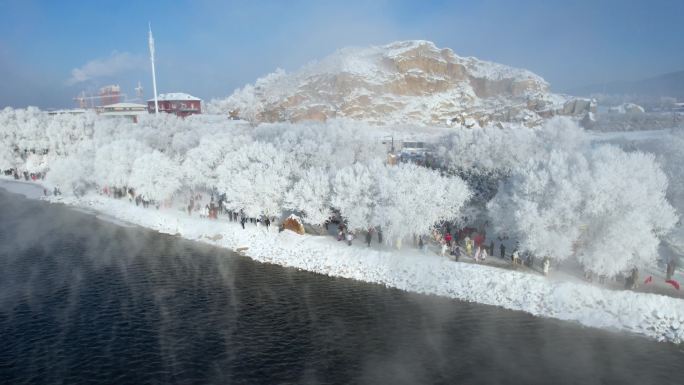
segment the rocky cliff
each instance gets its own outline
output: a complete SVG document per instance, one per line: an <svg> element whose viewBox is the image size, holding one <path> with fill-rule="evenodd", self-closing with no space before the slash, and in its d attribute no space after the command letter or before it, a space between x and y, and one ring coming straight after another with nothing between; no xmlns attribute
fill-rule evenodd
<svg viewBox="0 0 684 385"><path fill-rule="evenodd" d="M375 47L341 49L320 61L312 63L293 73L278 70L235 92L226 99L212 101L209 106L210 112L225 113L255 122L318 120L340 117L363 120L379 124L484 125L496 122L519 122L535 126L544 118L560 114L582 116L594 106L587 101L572 99L551 93L547 82L532 72L469 57L460 57L448 48L441 49L427 41L403 41Z"/></svg>

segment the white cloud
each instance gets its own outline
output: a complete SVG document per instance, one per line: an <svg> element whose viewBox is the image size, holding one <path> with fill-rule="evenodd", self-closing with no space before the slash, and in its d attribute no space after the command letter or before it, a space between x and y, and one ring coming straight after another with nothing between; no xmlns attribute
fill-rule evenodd
<svg viewBox="0 0 684 385"><path fill-rule="evenodd" d="M70 78L66 81L68 85L72 85L97 78L111 76L128 71L143 68L146 63L144 58L139 55L135 55L125 52L121 53L114 51L108 58L100 58L89 61L79 68L72 69Z"/></svg>

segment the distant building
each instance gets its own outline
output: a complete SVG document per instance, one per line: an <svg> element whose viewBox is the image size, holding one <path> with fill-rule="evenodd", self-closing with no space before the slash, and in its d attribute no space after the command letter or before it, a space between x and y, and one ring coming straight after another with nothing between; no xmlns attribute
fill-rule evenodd
<svg viewBox="0 0 684 385"><path fill-rule="evenodd" d="M103 106L108 105L119 103L121 100L122 93L121 95L120 85L110 85L100 88L99 93L99 106Z"/></svg>
<svg viewBox="0 0 684 385"><path fill-rule="evenodd" d="M407 163L413 163L421 165L425 165L432 162L433 158L433 154L428 143L419 141L403 141L401 144L401 149L398 154L400 162Z"/></svg>
<svg viewBox="0 0 684 385"><path fill-rule="evenodd" d="M76 97L73 99L77 104L79 109L85 109L101 107L105 105L109 105L119 103L126 95L121 93L121 89L119 85L109 85L99 89L97 96L83 91Z"/></svg>
<svg viewBox="0 0 684 385"><path fill-rule="evenodd" d="M195 114L201 114L201 99L195 97L185 93L168 93L158 95L158 104L159 112L172 113L178 116L183 117ZM155 105L154 98L147 100L147 108L149 113L155 113Z"/></svg>
<svg viewBox="0 0 684 385"><path fill-rule="evenodd" d="M48 115L62 115L66 114L71 115L78 115L86 113L86 109L79 108L77 109L69 109L51 110L47 111Z"/></svg>
<svg viewBox="0 0 684 385"><path fill-rule="evenodd" d="M133 122L138 122L138 116L148 113L148 109L146 105L142 104L132 103L123 103L117 103L103 106L98 108L98 113L102 116L123 117L127 117L133 120Z"/></svg>
<svg viewBox="0 0 684 385"><path fill-rule="evenodd" d="M684 102L675 102L673 106L673 111L678 112L684 112Z"/></svg>

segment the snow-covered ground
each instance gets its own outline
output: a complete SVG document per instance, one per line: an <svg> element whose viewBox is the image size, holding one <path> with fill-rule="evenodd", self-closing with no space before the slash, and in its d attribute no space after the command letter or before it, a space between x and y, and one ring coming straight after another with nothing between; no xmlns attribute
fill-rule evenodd
<svg viewBox="0 0 684 385"><path fill-rule="evenodd" d="M684 342L684 300L665 296L627 291L615 291L578 282L561 281L530 274L488 266L455 262L431 253L422 253L413 249L397 250L368 248L358 239L351 247L330 237L299 235L286 231L279 233L273 226L270 231L248 223L243 231L238 223L190 217L180 209L145 209L123 200L117 200L94 194L89 194L80 198L58 196L44 199L99 213L107 220L113 219L225 248L243 250L246 255L257 261L301 269L331 276L349 278L383 285L417 293L429 294L502 307L507 309L527 312L533 315L577 322L586 326L634 333L658 340L679 343ZM42 195L42 188L28 183L0 180L0 187L35 199Z"/></svg>

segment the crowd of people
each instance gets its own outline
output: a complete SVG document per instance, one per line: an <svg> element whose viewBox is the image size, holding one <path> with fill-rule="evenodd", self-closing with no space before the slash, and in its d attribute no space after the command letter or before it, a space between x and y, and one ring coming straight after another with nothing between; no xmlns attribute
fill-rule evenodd
<svg viewBox="0 0 684 385"><path fill-rule="evenodd" d="M16 169L8 169L3 171L4 176L12 176L16 180L21 180L22 178L26 181L36 181L45 179L45 172L31 172L25 171L21 172Z"/></svg>

